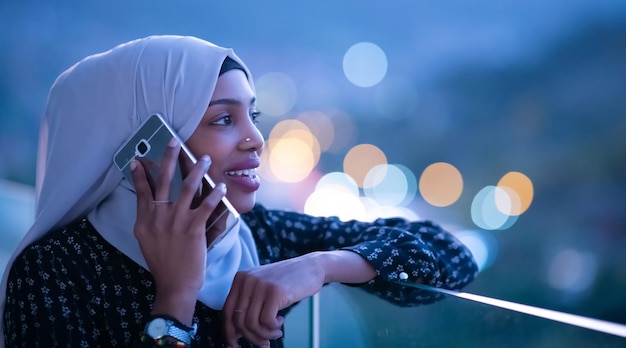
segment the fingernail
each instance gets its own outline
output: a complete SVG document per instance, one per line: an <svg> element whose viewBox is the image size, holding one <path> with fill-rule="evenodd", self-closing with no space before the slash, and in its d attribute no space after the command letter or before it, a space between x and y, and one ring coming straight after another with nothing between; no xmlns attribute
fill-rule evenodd
<svg viewBox="0 0 626 348"><path fill-rule="evenodd" d="M137 165L135 158L134 160L133 158L130 162L129 166L130 166L131 171L134 171L136 169Z"/></svg>
<svg viewBox="0 0 626 348"><path fill-rule="evenodd" d="M169 142L168 145L170 147L174 147L178 145L178 141L177 138L173 137L172 137Z"/></svg>
<svg viewBox="0 0 626 348"><path fill-rule="evenodd" d="M205 155L200 158L201 165L202 167L205 171L208 170L208 169L210 165L210 157L207 155Z"/></svg>
<svg viewBox="0 0 626 348"><path fill-rule="evenodd" d="M217 188L225 194L226 194L227 190L227 188L225 184L223 183L219 183L217 186Z"/></svg>

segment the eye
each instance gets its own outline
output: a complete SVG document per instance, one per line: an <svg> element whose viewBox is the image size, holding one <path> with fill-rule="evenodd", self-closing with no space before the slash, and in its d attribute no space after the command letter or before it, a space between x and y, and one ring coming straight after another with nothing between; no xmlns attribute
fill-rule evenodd
<svg viewBox="0 0 626 348"><path fill-rule="evenodd" d="M232 119L230 115L225 115L216 120L217 121L212 122L212 124L217 125L228 125L232 124Z"/></svg>
<svg viewBox="0 0 626 348"><path fill-rule="evenodd" d="M261 115L261 112L255 110L250 113L250 117L253 123L256 124L258 123L258 117L262 116Z"/></svg>

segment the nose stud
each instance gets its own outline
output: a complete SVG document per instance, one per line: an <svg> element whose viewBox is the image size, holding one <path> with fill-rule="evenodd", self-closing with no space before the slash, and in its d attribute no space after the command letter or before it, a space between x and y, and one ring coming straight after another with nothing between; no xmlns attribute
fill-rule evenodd
<svg viewBox="0 0 626 348"><path fill-rule="evenodd" d="M247 137L249 138L245 138L245 142L250 142L251 140L251 138Z"/></svg>

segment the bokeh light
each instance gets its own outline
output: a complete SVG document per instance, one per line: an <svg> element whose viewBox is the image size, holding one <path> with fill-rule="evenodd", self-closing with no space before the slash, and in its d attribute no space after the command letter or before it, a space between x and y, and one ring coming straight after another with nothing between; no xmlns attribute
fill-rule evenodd
<svg viewBox="0 0 626 348"><path fill-rule="evenodd" d="M305 203L304 212L314 216L337 216L340 220L345 221L354 219L364 221L366 220L365 210L358 197L342 187L327 187L317 190L310 195Z"/></svg>
<svg viewBox="0 0 626 348"><path fill-rule="evenodd" d="M364 192L365 196L373 199L381 205L396 206L408 204L415 197L417 184L415 177L409 169L403 166L389 164L391 165L380 165L376 166L369 171L364 179Z"/></svg>
<svg viewBox="0 0 626 348"><path fill-rule="evenodd" d="M516 201L511 208L510 215L521 215L529 208L533 199L534 191L532 182L525 174L518 172L509 172L501 178L497 184L497 186L505 190L512 197L517 196ZM513 196L512 190L515 194Z"/></svg>
<svg viewBox="0 0 626 348"><path fill-rule="evenodd" d="M367 221L373 221L380 218L398 218L398 217L406 219L410 221L415 221L420 219L417 213L413 210L406 207L398 206L394 206L382 205L373 199L368 197L361 196L360 199L363 207L364 207Z"/></svg>
<svg viewBox="0 0 626 348"><path fill-rule="evenodd" d="M313 135L317 138L321 151L327 151L331 146L335 137L335 128L332 121L329 116L321 112L315 111L310 111L299 114L297 118L300 121L308 127Z"/></svg>
<svg viewBox="0 0 626 348"><path fill-rule="evenodd" d="M344 56L343 63L343 67L344 73L348 80L357 86L362 87L370 87L377 84L385 77L387 70L387 58L383 50L378 46L370 42L361 42L350 47Z"/></svg>
<svg viewBox="0 0 626 348"><path fill-rule="evenodd" d="M443 162L438 162L429 165L421 174L419 182L419 191L424 200L433 206L442 207L448 206L456 202L459 198L463 190L463 179L458 169L449 163Z"/></svg>
<svg viewBox="0 0 626 348"><path fill-rule="evenodd" d="M500 212L508 216L519 216L519 214L514 214L513 211L519 212L521 209L521 201L519 196L516 191L506 186L497 186L497 188L494 192L494 197L496 206Z"/></svg>
<svg viewBox="0 0 626 348"><path fill-rule="evenodd" d="M295 138L283 138L275 140L270 139L268 142L269 148L269 165L274 176L280 180L286 182L297 182L306 178L313 169L316 164L315 160L315 156L311 148L307 142L301 139Z"/></svg>
<svg viewBox="0 0 626 348"><path fill-rule="evenodd" d="M276 123L269 134L269 139L278 139L282 138L285 134L295 130L303 130L309 132L311 131L308 126L302 122L298 120L291 119L287 119Z"/></svg>
<svg viewBox="0 0 626 348"><path fill-rule="evenodd" d="M344 153L344 151L355 143L356 135L356 127L354 118L342 111L336 110L328 114L336 132L333 141L327 151L335 154Z"/></svg>
<svg viewBox="0 0 626 348"><path fill-rule="evenodd" d="M455 235L471 252L478 266L479 272L491 266L497 257L498 249L498 245L496 240L492 235L487 233L484 231L476 231L473 230L469 231L463 231L455 233Z"/></svg>
<svg viewBox="0 0 626 348"><path fill-rule="evenodd" d="M476 194L472 202L471 209L471 213L472 221L479 227L486 230L507 229L513 225L517 220L518 216L509 214L502 211L503 207L511 207L509 195L502 189L498 187L490 185L483 188Z"/></svg>
<svg viewBox="0 0 626 348"><path fill-rule="evenodd" d="M361 196L357 182L350 176L342 172L331 172L321 177L315 186L315 190L307 199L304 210L306 213L318 216L337 216L342 220L358 219L362 221L372 221L379 218L385 218L400 217L413 221L419 218L414 211L406 207L395 205L407 199L411 190L406 188L409 184L405 184L401 195L394 193L395 189L391 188L392 200L383 192L389 185L384 182L403 176L406 183L412 181L406 178L405 170L398 165L392 165L386 173L395 173L381 181L382 185L380 195ZM412 189L413 196L416 190ZM413 175L413 182L416 181ZM411 186L416 187L415 183Z"/></svg>
<svg viewBox="0 0 626 348"><path fill-rule="evenodd" d="M296 102L297 96L297 92L295 84L289 76L283 73L275 72L270 72L261 76L255 81L255 85L257 98L257 106L264 115L275 116L281 116L286 114L292 109Z"/></svg>
<svg viewBox="0 0 626 348"><path fill-rule="evenodd" d="M274 182L298 182L306 178L316 166L319 160L321 153L320 147L316 137L312 134L307 126L302 122L295 120L283 120L275 125L271 131L264 150L261 155L261 165L259 169L259 174L264 180L268 180Z"/></svg>
<svg viewBox="0 0 626 348"><path fill-rule="evenodd" d="M572 249L563 249L554 255L549 264L547 274L547 280L549 285L555 289L567 292L575 293L583 291L589 287L593 282L597 274L598 260L593 254L582 252Z"/></svg>
<svg viewBox="0 0 626 348"><path fill-rule="evenodd" d="M350 149L344 158L343 166L344 172L352 177L360 188L364 186L364 180L369 171L376 166L380 165L387 164L387 160L383 151L374 145L370 144L361 144Z"/></svg>
<svg viewBox="0 0 626 348"><path fill-rule="evenodd" d="M409 204L414 200L418 190L418 186L417 179L415 175L412 170L405 166L400 164L394 164L395 167L402 171L407 182L407 188L406 195L404 201L399 204L405 206Z"/></svg>
<svg viewBox="0 0 626 348"><path fill-rule="evenodd" d="M343 191L356 197L360 196L359 195L359 189L357 184L354 179L342 172L333 172L326 174L320 179L316 185L315 189L318 190L327 189L331 189L337 191Z"/></svg>
<svg viewBox="0 0 626 348"><path fill-rule="evenodd" d="M273 173L270 164L270 150L271 144L275 142L274 140L266 140L265 143L264 151L261 152L260 159L260 164L258 170L257 168L257 173L263 181L276 182L281 182L281 180L276 177Z"/></svg>

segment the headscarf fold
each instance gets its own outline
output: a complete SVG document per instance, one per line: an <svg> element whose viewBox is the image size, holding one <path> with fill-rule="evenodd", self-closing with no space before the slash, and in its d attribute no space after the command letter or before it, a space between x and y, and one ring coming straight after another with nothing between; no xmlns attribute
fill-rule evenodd
<svg viewBox="0 0 626 348"><path fill-rule="evenodd" d="M147 268L132 229L136 218L136 194L112 161L115 152L143 121L156 112L162 114L183 140L187 140L200 122L209 103L217 81L222 63L227 56L242 66L254 90L248 69L232 50L190 36L150 36L120 45L108 51L87 57L61 74L52 86L40 128L36 183L36 215L35 222L18 246L7 265L0 290L0 314L4 312L7 280L12 263L25 248L52 230L85 216L108 242L143 267ZM236 232L230 234L207 254L207 270L204 283L198 300L215 309L221 309L237 271L255 266L259 263L255 244L249 228L241 221ZM0 315L0 348L4 347L2 315Z"/></svg>

